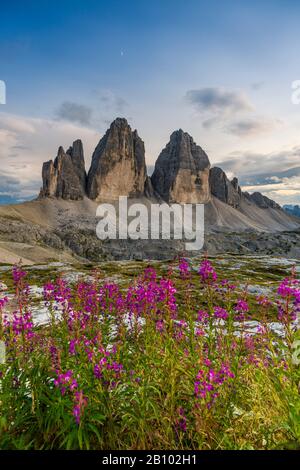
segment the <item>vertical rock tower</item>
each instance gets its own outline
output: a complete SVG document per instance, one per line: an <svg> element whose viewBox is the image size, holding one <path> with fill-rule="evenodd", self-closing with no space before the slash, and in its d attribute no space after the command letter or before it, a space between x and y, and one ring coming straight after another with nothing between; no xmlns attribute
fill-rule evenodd
<svg viewBox="0 0 300 470"><path fill-rule="evenodd" d="M121 196L137 197L143 195L147 175L145 159L145 151L144 144L136 130L132 131L126 119L122 118L117 118L111 125L104 136L100 141L93 154L91 166L88 174L87 189L87 194L90 199L97 200L113 200Z"/></svg>
<svg viewBox="0 0 300 470"><path fill-rule="evenodd" d="M160 154L156 162L154 172L151 178L154 190L168 203L176 202L179 203L205 203L210 200L209 177L210 163L208 157L201 147L197 145L189 134L180 129L172 133L169 142Z"/></svg>
<svg viewBox="0 0 300 470"><path fill-rule="evenodd" d="M210 171L210 186L212 195L216 197L227 204L235 208L238 208L240 204L242 195L241 189L238 183L238 178L233 178L232 182L228 178L226 174L222 169L217 167L213 167Z"/></svg>
<svg viewBox="0 0 300 470"><path fill-rule="evenodd" d="M43 186L40 193L40 197L50 197L75 200L83 199L85 195L86 183L86 176L82 142L77 139L65 154L63 147L59 147L57 156L54 161L51 160L43 164L42 172Z"/></svg>

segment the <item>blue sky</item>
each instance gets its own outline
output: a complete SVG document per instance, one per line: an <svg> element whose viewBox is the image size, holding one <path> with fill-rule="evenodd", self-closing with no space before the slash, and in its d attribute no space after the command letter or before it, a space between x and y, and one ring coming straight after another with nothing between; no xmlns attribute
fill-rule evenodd
<svg viewBox="0 0 300 470"><path fill-rule="evenodd" d="M230 0L204 2L200 0L108 1L15 1L1 4L0 53L0 79L7 83L7 104L0 106L0 197L23 199L35 195L41 183L41 162L55 157L59 144L68 147L76 138L82 138L88 165L93 149L111 121L118 116L125 116L145 141L147 164L151 167L174 129L183 128L206 150L213 164L220 164L229 174L238 176L247 191L259 190L283 203L300 203L300 107L291 103L291 83L300 78L299 53L299 25L300 3L296 1Z"/></svg>

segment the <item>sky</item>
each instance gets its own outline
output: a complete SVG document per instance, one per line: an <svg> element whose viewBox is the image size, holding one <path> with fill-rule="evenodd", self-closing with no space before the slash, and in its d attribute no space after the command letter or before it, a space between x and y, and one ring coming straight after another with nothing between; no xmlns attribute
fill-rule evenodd
<svg viewBox="0 0 300 470"><path fill-rule="evenodd" d="M237 176L244 190L251 192L260 191L281 204L300 204L300 105L292 101L292 83L300 78L299 50L300 46L300 2L296 0L209 0L126 0L71 0L10 1L0 3L0 78L6 85L6 104L0 104L0 203L35 198L41 185L42 162L55 158L60 144L66 149L79 137L83 141L87 170L95 147L115 117L125 117L145 142L146 159L150 175L156 159L174 130L181 128L190 134L207 153L213 166L221 166L230 177Z"/></svg>

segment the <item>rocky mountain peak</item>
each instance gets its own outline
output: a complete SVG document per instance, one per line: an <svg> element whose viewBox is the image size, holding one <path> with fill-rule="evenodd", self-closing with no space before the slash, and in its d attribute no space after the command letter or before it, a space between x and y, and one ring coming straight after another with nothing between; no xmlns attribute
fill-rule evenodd
<svg viewBox="0 0 300 470"><path fill-rule="evenodd" d="M181 129L179 129L171 134L169 142L160 154L156 162L154 172L151 178L154 189L166 202L193 203L202 203L206 202L210 199L209 186L209 173L210 163L208 157L202 148L195 143L192 137Z"/></svg>
<svg viewBox="0 0 300 470"><path fill-rule="evenodd" d="M273 209L281 209L281 206L274 201L265 196L259 192L255 192L251 194L247 192L243 193L243 194L248 200L256 205L261 208L264 209L272 208Z"/></svg>
<svg viewBox="0 0 300 470"><path fill-rule="evenodd" d="M210 186L211 194L227 204L233 207L238 208L240 204L242 194L241 189L238 183L238 179L234 178L231 182L228 178L225 172L221 168L217 167L213 167L210 171Z"/></svg>
<svg viewBox="0 0 300 470"><path fill-rule="evenodd" d="M92 199L115 199L122 195L125 196L138 196L143 194L145 182L147 176L145 158L145 152L144 143L138 135L137 130L133 131L125 118L117 118L111 125L97 146L93 154L91 166L88 175L87 190L88 196Z"/></svg>
<svg viewBox="0 0 300 470"><path fill-rule="evenodd" d="M81 141L76 141L69 149L66 154L62 146L61 145L58 149L57 155L54 162L51 160L43 164L42 172L43 186L40 192L40 198L47 197L52 197L77 200L83 198L85 194L86 178L84 159Z"/></svg>
<svg viewBox="0 0 300 470"><path fill-rule="evenodd" d="M91 166L87 177L85 169L84 152L81 140L75 140L65 153L63 146L59 146L56 158L44 163L42 171L43 186L40 192L40 198L49 197L78 200L83 199L85 195L94 200L112 200L122 196L136 197L143 196L160 201L184 203L208 203L212 195L231 206L242 211L242 202L257 206L262 209L281 209L278 204L262 194L257 192L250 194L242 192L236 177L230 181L225 172L220 168L216 167L210 168L209 158L203 149L195 143L192 137L181 129L174 131L171 135L169 141L158 157L152 177L147 177L144 143L138 134L137 130L132 130L125 118L117 118L111 124L109 128L99 142L93 154Z"/></svg>
<svg viewBox="0 0 300 470"><path fill-rule="evenodd" d="M82 188L85 194L86 189L87 177L87 176L85 168L85 164L83 146L82 142L79 138L78 140L74 141L72 146L70 146L66 153L70 155L74 169L79 179Z"/></svg>
<svg viewBox="0 0 300 470"><path fill-rule="evenodd" d="M57 154L57 157L61 156L61 157L65 155L65 152L63 147L61 146L59 146Z"/></svg>

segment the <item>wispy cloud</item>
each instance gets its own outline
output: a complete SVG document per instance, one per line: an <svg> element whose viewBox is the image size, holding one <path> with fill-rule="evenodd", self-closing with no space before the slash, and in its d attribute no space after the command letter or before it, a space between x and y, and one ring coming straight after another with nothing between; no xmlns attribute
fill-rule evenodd
<svg viewBox="0 0 300 470"><path fill-rule="evenodd" d="M215 164L225 170L230 176L234 175L238 177L243 189L250 192L257 191L263 192L273 199L282 204L287 203L300 202L300 167L299 163L300 151L300 145L294 148L266 154L247 152L234 152L222 161Z"/></svg>
<svg viewBox="0 0 300 470"><path fill-rule="evenodd" d="M239 120L234 121L225 126L225 131L231 134L241 137L250 137L255 135L262 134L272 131L280 124L280 121L273 119L265 117L256 117L252 118L243 118Z"/></svg>
<svg viewBox="0 0 300 470"><path fill-rule="evenodd" d="M269 177L275 176L280 177L291 177L298 174L299 170L300 146L297 146L290 149L284 150L277 152L265 153L256 153L244 151L237 151L228 155L223 161L219 161L215 166L221 166L225 171L229 171L237 175L245 181L252 179L250 178Z"/></svg>
<svg viewBox="0 0 300 470"><path fill-rule="evenodd" d="M232 115L238 112L253 111L253 107L245 94L241 91L229 90L219 87L208 87L206 88L196 89L187 91L186 96L187 101L195 107L200 113L209 112L228 115Z"/></svg>
<svg viewBox="0 0 300 470"><path fill-rule="evenodd" d="M258 115L253 104L251 102L246 93L241 90L230 90L220 87L208 87L188 91L185 97L187 102L192 105L201 121L203 127L208 130L216 127L222 132L242 138L267 133L272 131L279 125L279 121L271 117ZM252 85L258 89L263 84L257 83Z"/></svg>
<svg viewBox="0 0 300 470"><path fill-rule="evenodd" d="M9 195L20 200L37 196L42 183L41 176L42 163L47 160L52 159L56 156L58 146L63 145L66 149L76 139L81 138L83 141L87 167L89 164L91 155L100 137L99 133L89 128L66 121L62 121L47 119L41 119L2 113L0 117L0 159L1 163L0 178L0 194L5 195Z"/></svg>
<svg viewBox="0 0 300 470"><path fill-rule="evenodd" d="M65 101L59 107L56 111L56 116L60 119L81 124L82 125L90 125L93 112L91 108L85 105L76 103L75 102Z"/></svg>

